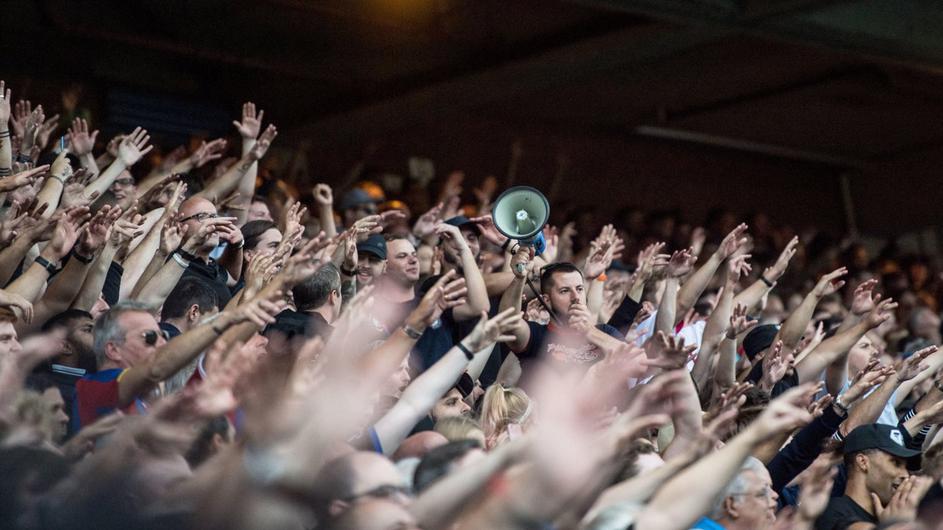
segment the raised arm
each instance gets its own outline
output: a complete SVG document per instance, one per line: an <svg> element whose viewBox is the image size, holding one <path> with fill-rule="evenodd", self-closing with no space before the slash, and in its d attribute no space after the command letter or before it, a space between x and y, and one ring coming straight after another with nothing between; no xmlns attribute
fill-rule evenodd
<svg viewBox="0 0 943 530"><path fill-rule="evenodd" d="M75 117L68 131L69 137L69 150L78 158L82 167L86 169L93 178L99 175L100 171L96 160L93 154L93 150L99 131L97 130L90 133L88 124L84 118Z"/></svg>
<svg viewBox="0 0 943 530"><path fill-rule="evenodd" d="M684 283L678 293L676 320L674 324L693 307L710 282L717 270L725 260L731 257L740 247L746 243L746 238L743 237L747 229L747 224L740 224L724 238L718 248Z"/></svg>
<svg viewBox="0 0 943 530"><path fill-rule="evenodd" d="M11 90L5 87L5 81L0 80L0 177L6 177L12 175L13 171L12 162L13 162L12 151L11 133L9 125L11 114L12 97Z"/></svg>
<svg viewBox="0 0 943 530"><path fill-rule="evenodd" d="M37 258L23 274L6 287L6 291L21 295L32 303L38 299L52 271L60 265L63 258L67 255L74 245L79 233L78 226L89 218L88 208L75 208L61 214L55 225L51 240L40 253L40 258Z"/></svg>
<svg viewBox="0 0 943 530"><path fill-rule="evenodd" d="M822 276L814 287L782 325L777 335L777 339L783 341L785 347L790 350L796 347L805 332L819 302L825 297L837 292L846 282L839 279L847 273L847 269L843 267Z"/></svg>
<svg viewBox="0 0 943 530"><path fill-rule="evenodd" d="M735 300L735 304L741 304L751 310L773 289L776 284L785 273L792 258L796 253L799 241L797 237L793 237L783 250L775 263L771 266L765 269L760 278L736 296Z"/></svg>
<svg viewBox="0 0 943 530"><path fill-rule="evenodd" d="M133 238L143 232L138 224L124 219L118 219L114 224L105 247L95 260L84 281L80 290L71 307L89 312L102 295L103 290L111 264L117 258L120 251L128 245Z"/></svg>
<svg viewBox="0 0 943 530"><path fill-rule="evenodd" d="M270 124L250 149L228 170L219 177L207 185L203 191L197 194L215 203L237 189L247 174L266 153L277 134L275 126Z"/></svg>
<svg viewBox="0 0 943 530"><path fill-rule="evenodd" d="M241 305L235 310L222 312L211 322L203 324L176 337L162 346L144 362L125 371L119 381L118 408L124 408L136 398L163 381L175 374L207 348L229 328L244 322L250 321L259 329L275 320L274 316L282 310L284 306L263 298L256 298Z"/></svg>
<svg viewBox="0 0 943 530"><path fill-rule="evenodd" d="M416 424L431 411L435 404L459 378L476 353L497 342L503 342L514 338L508 332L521 318L512 307L489 320L485 313L472 332L451 349L439 360L407 386L397 403L375 424L374 428L385 453L392 455Z"/></svg>
<svg viewBox="0 0 943 530"><path fill-rule="evenodd" d="M324 183L320 183L315 185L312 192L318 211L318 218L322 229L327 237L331 238L337 235L337 231L333 209L333 195L331 187Z"/></svg>
<svg viewBox="0 0 943 530"><path fill-rule="evenodd" d="M442 223L437 227L435 232L444 240L444 244L448 245L458 255L468 290L467 303L455 308L454 315L456 320L469 320L491 309L483 277L474 257L458 227Z"/></svg>
<svg viewBox="0 0 943 530"><path fill-rule="evenodd" d="M522 247L517 249L511 260L511 269L514 273L515 277L508 289L503 293L498 310L503 311L513 307L517 312L521 312L527 264L531 258L533 249ZM526 322L520 321L511 332L516 338L507 343L512 352L522 352L527 346L531 337L530 329Z"/></svg>
<svg viewBox="0 0 943 530"><path fill-rule="evenodd" d="M692 376L697 383L699 389L706 389L714 360L714 353L725 335L731 319L735 291L741 275L749 274L750 266L747 262L749 256L743 255L730 260L724 270L724 286L716 305L711 313L705 326L703 339L692 372Z"/></svg>
<svg viewBox="0 0 943 530"><path fill-rule="evenodd" d="M114 181L124 170L128 169L143 158L143 156L150 152L153 146L148 144L150 138L146 130L138 127L129 135L124 137L118 145L116 158L99 176L86 187L85 196L90 197L97 192L98 196L104 193L110 188Z"/></svg>

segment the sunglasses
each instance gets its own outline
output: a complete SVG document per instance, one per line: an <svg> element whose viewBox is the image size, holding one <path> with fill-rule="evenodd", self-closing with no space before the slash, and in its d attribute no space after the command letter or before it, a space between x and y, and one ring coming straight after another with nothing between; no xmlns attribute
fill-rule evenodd
<svg viewBox="0 0 943 530"><path fill-rule="evenodd" d="M157 342L160 337L164 337L166 340L166 334L162 331L149 330L141 333L141 335L146 345L150 346L154 346Z"/></svg>
<svg viewBox="0 0 943 530"><path fill-rule="evenodd" d="M410 488L402 486L390 485L384 485L363 493L353 495L346 500L346 502L351 502L357 499L367 497L371 498L390 499L400 495L408 497L412 495L412 492Z"/></svg>
<svg viewBox="0 0 943 530"><path fill-rule="evenodd" d="M205 221L209 219L215 219L219 217L219 213L202 212L180 219L179 222L185 222L190 220L195 219L200 222Z"/></svg>

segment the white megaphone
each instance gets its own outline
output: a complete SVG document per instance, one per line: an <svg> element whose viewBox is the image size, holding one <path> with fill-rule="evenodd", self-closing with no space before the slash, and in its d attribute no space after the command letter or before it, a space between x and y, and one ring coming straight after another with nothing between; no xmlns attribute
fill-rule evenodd
<svg viewBox="0 0 943 530"><path fill-rule="evenodd" d="M545 241L542 230L549 219L549 202L541 192L534 188L527 186L518 186L509 189L502 193L494 203L492 212L494 224L498 231L510 239L516 240L523 246L534 246L536 254L541 254L545 249Z"/></svg>

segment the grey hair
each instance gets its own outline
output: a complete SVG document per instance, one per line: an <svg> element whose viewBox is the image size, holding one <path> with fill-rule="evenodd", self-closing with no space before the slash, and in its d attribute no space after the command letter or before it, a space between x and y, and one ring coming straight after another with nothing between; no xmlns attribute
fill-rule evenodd
<svg viewBox="0 0 943 530"><path fill-rule="evenodd" d="M735 495L747 493L748 484L745 475L748 472L759 473L766 469L762 461L752 456L748 456L740 468L737 474L724 489L716 500L713 508L710 513L710 517L716 521L723 517L724 513L724 503L727 498Z"/></svg>
<svg viewBox="0 0 943 530"><path fill-rule="evenodd" d="M140 312L154 314L154 307L140 302L128 300L117 303L99 317L95 324L93 332L93 348L99 368L107 361L106 347L107 343L123 344L125 340L126 330L122 329L118 322L120 315L125 313Z"/></svg>

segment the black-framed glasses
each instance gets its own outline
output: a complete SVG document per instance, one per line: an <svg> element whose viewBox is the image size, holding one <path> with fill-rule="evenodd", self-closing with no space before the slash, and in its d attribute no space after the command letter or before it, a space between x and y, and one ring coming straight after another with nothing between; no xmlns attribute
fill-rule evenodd
<svg viewBox="0 0 943 530"><path fill-rule="evenodd" d="M408 497L412 495L412 492L410 488L404 486L390 485L383 485L368 491L353 495L344 500L347 502L351 502L357 499L366 497L384 499L391 499L400 496L404 496Z"/></svg>
<svg viewBox="0 0 943 530"><path fill-rule="evenodd" d="M214 219L219 217L219 213L205 212L201 212L181 219L180 218L179 222L185 222L190 220L195 219L200 222L205 221L209 219Z"/></svg>
<svg viewBox="0 0 943 530"><path fill-rule="evenodd" d="M154 330L149 330L141 333L141 335L145 343L149 346L154 346L157 342L159 337L163 336L162 332Z"/></svg>

